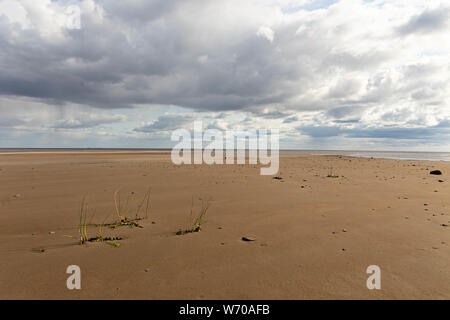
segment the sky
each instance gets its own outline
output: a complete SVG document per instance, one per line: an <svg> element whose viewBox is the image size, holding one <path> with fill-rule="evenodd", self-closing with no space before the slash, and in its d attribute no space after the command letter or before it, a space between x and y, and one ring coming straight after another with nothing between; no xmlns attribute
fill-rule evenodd
<svg viewBox="0 0 450 320"><path fill-rule="evenodd" d="M450 5L449 1L385 0L244 0L130 0L126 1L106 0L0 0L0 148L170 148L176 143L170 140L172 131L179 128L192 129L194 120L203 120L204 127L224 130L279 129L281 149L319 149L425 151L450 151ZM80 28L71 25L70 5L80 7Z"/></svg>

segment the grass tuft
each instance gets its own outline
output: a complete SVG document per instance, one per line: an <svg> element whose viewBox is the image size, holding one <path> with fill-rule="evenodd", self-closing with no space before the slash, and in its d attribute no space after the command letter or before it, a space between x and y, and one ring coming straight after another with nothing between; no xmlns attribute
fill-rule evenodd
<svg viewBox="0 0 450 320"><path fill-rule="evenodd" d="M110 244L110 241L116 241L123 240L123 237L106 237L102 234L106 226L111 229L115 229L120 227L139 228L144 228L137 222L144 219L148 219L150 207L150 196L151 188L146 192L142 200L138 205L134 214L134 218L130 218L129 216L132 211L130 205L133 201L135 195L133 191L127 198L124 207L121 202L120 189L118 189L114 194L115 213L117 217L117 220L111 223L106 223L108 216L99 224L87 223L88 209L88 203L85 197L82 200L81 207L78 230L79 230L80 242L80 246L88 242L104 242ZM88 238L88 226L93 226L98 228L96 237ZM120 244L114 246L119 248Z"/></svg>
<svg viewBox="0 0 450 320"><path fill-rule="evenodd" d="M328 173L327 177L330 178L339 178L339 176L338 175L334 175L333 172L333 166L330 166L328 170Z"/></svg>
<svg viewBox="0 0 450 320"><path fill-rule="evenodd" d="M88 211L88 203L85 197L82 200L80 216L79 225L80 245L84 244L88 239L87 232L87 226L86 222Z"/></svg>
<svg viewBox="0 0 450 320"><path fill-rule="evenodd" d="M144 219L148 219L150 207L150 198L151 188L146 192L142 200L139 204L136 210L134 218L129 218L128 216L131 210L129 206L130 202L134 197L134 193L131 193L128 197L123 208L121 204L120 188L114 193L114 199L116 215L118 219L115 223L113 223L106 225L112 229L119 227L127 226L131 228L136 227L141 228L143 227L136 222ZM141 217L140 215L141 211L144 207L145 203L145 214Z"/></svg>
<svg viewBox="0 0 450 320"><path fill-rule="evenodd" d="M189 218L187 223L187 227L176 232L176 235L182 235L190 233L200 232L206 216L208 210L210 206L210 200L204 201L202 201L202 206L200 211L197 217L193 219L193 212L194 202L192 198L192 200Z"/></svg>

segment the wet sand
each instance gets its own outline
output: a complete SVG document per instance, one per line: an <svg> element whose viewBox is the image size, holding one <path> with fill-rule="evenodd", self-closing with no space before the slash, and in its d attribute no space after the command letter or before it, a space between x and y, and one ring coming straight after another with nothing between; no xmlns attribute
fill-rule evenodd
<svg viewBox="0 0 450 320"><path fill-rule="evenodd" d="M170 154L163 152L83 152L0 154L0 299L450 299L450 180L450 162L439 162L359 158L331 155L281 155L279 180L260 175L259 165L172 165ZM105 228L104 235L124 237L119 248L102 243L79 244L78 226L82 199L86 196L89 206L88 220L91 224L115 221L114 193L120 188L123 206L129 197L130 218L151 186L151 205L148 219L139 220L140 228ZM201 232L179 235L174 234L185 226L194 199L194 216L209 198L210 204ZM82 290L66 289L66 268L70 265L80 265ZM381 269L381 290L368 290L366 286L366 267L377 264ZM88 236L95 237L99 228L89 225ZM443 171L443 176L430 176L429 171L435 169ZM242 241L242 237L254 238L251 242Z"/></svg>

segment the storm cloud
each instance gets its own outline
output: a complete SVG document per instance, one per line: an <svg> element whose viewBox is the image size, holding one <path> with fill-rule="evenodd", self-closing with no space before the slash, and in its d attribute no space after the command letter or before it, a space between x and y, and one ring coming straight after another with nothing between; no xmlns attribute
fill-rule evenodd
<svg viewBox="0 0 450 320"><path fill-rule="evenodd" d="M46 127L45 135L68 130L68 135L80 130L103 136L115 136L118 144L140 139L180 126L211 113L228 113L224 119L212 117L219 127L237 126L279 128L288 136L297 135L299 143L311 143L307 138L325 138L340 136L350 139L411 139L420 141L433 138L439 124L449 119L450 79L449 6L443 1L413 1L403 2L375 0L310 1L306 0L221 1L191 0L187 1L145 0L116 1L112 0L50 1L14 0L0 0L0 110L3 114L0 127L30 132ZM68 28L66 7L74 4L80 7L82 26L78 29ZM175 114L163 110L165 105L180 108ZM151 114L144 110L156 107L160 111ZM449 138L442 142L449 147ZM180 116L183 108L188 115Z"/></svg>

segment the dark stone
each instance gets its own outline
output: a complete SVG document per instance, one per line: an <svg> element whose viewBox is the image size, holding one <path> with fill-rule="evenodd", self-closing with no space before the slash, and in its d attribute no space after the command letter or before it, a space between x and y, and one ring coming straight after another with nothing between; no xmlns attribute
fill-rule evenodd
<svg viewBox="0 0 450 320"><path fill-rule="evenodd" d="M429 174L434 175L442 175L442 172L439 170L434 170L429 172L431 173Z"/></svg>

